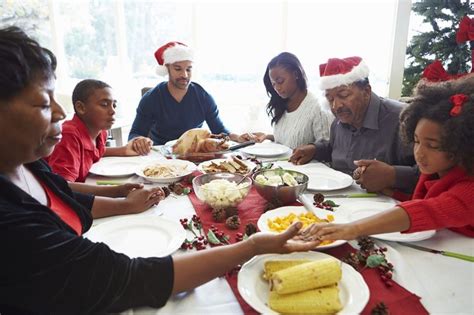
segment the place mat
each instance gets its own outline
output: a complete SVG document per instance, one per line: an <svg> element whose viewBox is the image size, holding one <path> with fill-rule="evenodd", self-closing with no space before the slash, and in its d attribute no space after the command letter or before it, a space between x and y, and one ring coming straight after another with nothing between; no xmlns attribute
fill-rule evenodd
<svg viewBox="0 0 474 315"><path fill-rule="evenodd" d="M362 314L370 314L372 309L379 303L382 302L387 306L391 314L429 314L420 302L420 298L393 281L393 287L386 287L381 280L377 270L370 268L366 268L361 273L369 288L370 292L370 298ZM229 243L235 243L235 236L237 232L245 233L245 225L248 223L256 224L267 205L267 201L262 197L258 193L254 187L252 187L246 199L237 207L242 224L237 230L230 230L225 227L225 223L217 223L213 220L210 208L199 200L194 193L188 195L198 216L200 216L204 230L206 234L212 224L231 237ZM260 314L245 302L238 291L237 284L237 277L238 273L233 272L226 274L226 279L245 314ZM337 247L328 249L323 251L339 259L346 257L349 253L357 251L347 243ZM292 205L298 206L302 204L296 202Z"/></svg>
<svg viewBox="0 0 474 315"><path fill-rule="evenodd" d="M372 310L378 303L383 302L387 307L391 315L398 314L429 314L420 301L421 298L407 290L394 281L392 280L393 285L389 288L381 281L379 273L376 268L365 268L360 272L369 287L370 295L369 301L361 314L366 315L370 315ZM341 259L345 258L349 253L357 251L352 246L347 243L338 247L330 248L323 251L328 254ZM394 266L396 272L397 266Z"/></svg>

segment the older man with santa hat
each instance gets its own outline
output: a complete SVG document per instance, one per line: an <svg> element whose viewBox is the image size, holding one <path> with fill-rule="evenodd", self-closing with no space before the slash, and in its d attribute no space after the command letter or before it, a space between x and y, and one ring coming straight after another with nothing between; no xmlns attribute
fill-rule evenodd
<svg viewBox="0 0 474 315"><path fill-rule="evenodd" d="M146 155L150 150L152 144L159 145L178 138L186 131L193 128L200 128L205 121L213 134L228 134L233 141L241 140L238 135L230 134L220 119L218 109L213 97L198 84L191 81L194 56L193 51L183 43L177 42L169 42L158 49L155 53L155 57L158 63L157 73L162 76L168 75L168 80L160 83L145 93L138 106L136 116L129 135L129 140L135 139L133 143L135 151Z"/></svg>
<svg viewBox="0 0 474 315"><path fill-rule="evenodd" d="M369 73L369 68L360 57L350 57L345 59L332 58L320 66L320 86L324 93L331 110L336 117L331 126L329 141L323 140L299 148L294 151L290 160L297 164L304 164L313 159L329 162L334 169L347 173L354 173L354 177L362 187L370 191L386 191L390 188L410 193L415 186L418 174L415 164L412 148L403 144L399 136L399 115L405 105L393 100L380 97L373 92L368 79Z"/></svg>

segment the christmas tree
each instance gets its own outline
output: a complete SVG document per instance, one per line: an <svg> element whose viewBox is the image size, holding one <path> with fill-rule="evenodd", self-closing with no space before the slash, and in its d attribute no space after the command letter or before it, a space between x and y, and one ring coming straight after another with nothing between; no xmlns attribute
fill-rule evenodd
<svg viewBox="0 0 474 315"><path fill-rule="evenodd" d="M423 26L428 26L431 30L417 34L412 39L407 48L406 67L404 73L402 96L410 96L414 87L418 82L425 67L436 59L441 60L448 73L453 74L470 72L471 68L471 55L469 43L465 43L458 45L456 42L456 31L462 18L466 15L471 16L474 11L473 5L470 0L421 0L413 3L412 10L414 13L423 17Z"/></svg>

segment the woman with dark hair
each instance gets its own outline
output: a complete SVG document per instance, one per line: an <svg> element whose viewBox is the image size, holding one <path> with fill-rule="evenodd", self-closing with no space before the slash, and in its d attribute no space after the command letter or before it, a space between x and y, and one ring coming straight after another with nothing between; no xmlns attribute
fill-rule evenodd
<svg viewBox="0 0 474 315"><path fill-rule="evenodd" d="M331 240L345 239L350 240L361 236L400 231L407 233L436 229L447 228L470 237L474 237L474 91L474 73L452 81L433 83L422 80L418 86L413 100L400 116L402 138L407 142L414 145L414 155L421 173L411 201L402 202L395 207L384 212L367 218L346 224L313 225L301 233L308 239Z"/></svg>
<svg viewBox="0 0 474 315"><path fill-rule="evenodd" d="M103 243L94 243L82 236L92 225L91 209L96 203L94 197L72 192L63 178L51 172L41 158L49 155L61 138L60 120L65 118L64 112L54 96L56 59L52 53L41 46L16 27L0 29L0 127L1 140L0 145L0 250L2 256L0 263L0 314L55 313L95 313L116 312L139 306L162 307L172 294L192 289L220 275L255 255L266 253L284 253L299 250L308 250L316 246L316 242L290 240L298 231L302 224L295 224L284 233L277 235L258 233L239 243L174 257L152 258L131 258L113 251Z"/></svg>
<svg viewBox="0 0 474 315"><path fill-rule="evenodd" d="M267 113L271 118L271 123L273 126L273 134L254 133L258 141L262 141L268 139L285 145L293 149L299 146L314 142L319 139L328 139L330 125L334 117L330 112L322 109L314 95L308 91L306 74L300 62L296 56L288 52L283 52L270 61L265 72L263 80L267 93L270 97L270 101L267 105Z"/></svg>

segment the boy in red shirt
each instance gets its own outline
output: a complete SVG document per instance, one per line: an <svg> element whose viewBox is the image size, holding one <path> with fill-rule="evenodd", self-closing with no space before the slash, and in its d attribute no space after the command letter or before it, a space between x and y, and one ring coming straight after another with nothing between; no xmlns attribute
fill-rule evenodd
<svg viewBox="0 0 474 315"><path fill-rule="evenodd" d="M72 97L75 113L73 119L65 122L62 127L62 139L47 160L54 172L60 175L70 182L84 182L93 163L97 162L103 156L133 156L139 154L132 147L132 141L121 147L106 147L107 130L111 128L114 122L115 110L118 102L114 99L111 87L107 83L97 80L88 79L82 81L77 84L73 92ZM150 140L149 145L152 145Z"/></svg>

